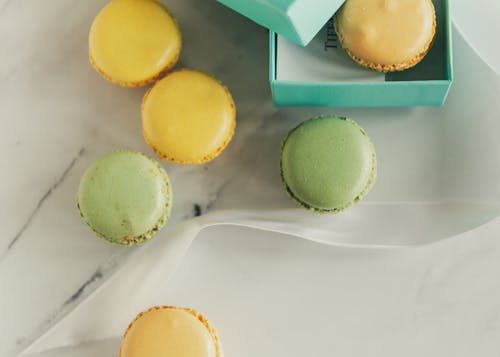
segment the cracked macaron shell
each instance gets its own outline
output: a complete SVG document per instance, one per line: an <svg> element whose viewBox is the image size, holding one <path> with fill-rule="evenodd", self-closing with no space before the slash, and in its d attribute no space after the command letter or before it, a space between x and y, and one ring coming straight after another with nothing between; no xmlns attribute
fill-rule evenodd
<svg viewBox="0 0 500 357"><path fill-rule="evenodd" d="M110 242L122 245L130 245L145 242L164 226L168 219L170 214L172 198L170 183L167 175L163 168L154 160L139 152L122 150L109 153L93 162L88 168L81 179L77 198L78 209L82 218L96 234Z"/></svg>
<svg viewBox="0 0 500 357"><path fill-rule="evenodd" d="M343 210L362 199L371 188L376 178L377 162L373 144L363 129L351 119L331 116L314 118L304 122L292 130L285 139L282 145L280 165L282 179L288 193L294 201L304 208L321 213L335 213Z"/></svg>

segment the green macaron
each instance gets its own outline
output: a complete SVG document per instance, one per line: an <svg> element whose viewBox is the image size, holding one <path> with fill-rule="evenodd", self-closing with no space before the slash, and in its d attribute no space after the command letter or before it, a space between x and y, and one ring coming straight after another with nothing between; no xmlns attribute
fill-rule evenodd
<svg viewBox="0 0 500 357"><path fill-rule="evenodd" d="M310 119L304 122L289 132L282 145L280 165L282 180L289 195L302 207L318 212L338 212L361 200L371 188L375 180L377 168L376 154L372 143L365 131L355 122L348 118L329 116Z"/></svg>
<svg viewBox="0 0 500 357"><path fill-rule="evenodd" d="M156 161L139 152L123 150L110 152L92 163L85 172L81 180L77 197L77 204L81 217L96 234L110 242L122 245L129 245L142 243L150 239L157 231L163 227L169 218L172 202L171 186L166 172Z"/></svg>

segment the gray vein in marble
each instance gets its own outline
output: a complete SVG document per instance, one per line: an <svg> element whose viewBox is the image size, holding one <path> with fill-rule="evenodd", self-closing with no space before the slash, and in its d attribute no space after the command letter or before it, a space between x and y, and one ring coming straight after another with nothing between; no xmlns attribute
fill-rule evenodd
<svg viewBox="0 0 500 357"><path fill-rule="evenodd" d="M0 259L0 263L5 257L11 248L12 249L22 236L29 227L35 217L45 202L51 195L63 182L78 160L82 157L85 152L85 148L81 148L77 155L73 158L69 164L55 182L44 194L39 200L31 213L28 217L25 222L16 234L11 240L6 249L3 253Z"/></svg>
<svg viewBox="0 0 500 357"><path fill-rule="evenodd" d="M5 0L0 8L0 12L1 12L7 8L12 0Z"/></svg>
<svg viewBox="0 0 500 357"><path fill-rule="evenodd" d="M71 304L80 298L84 292L90 285L103 278L103 274L99 268L89 279L88 279L64 302L63 307Z"/></svg>
<svg viewBox="0 0 500 357"><path fill-rule="evenodd" d="M434 268L435 267L431 264L427 266L419 278L415 292L415 297L416 301L420 300L423 295L424 295L425 291L428 286L429 281L432 275Z"/></svg>
<svg viewBox="0 0 500 357"><path fill-rule="evenodd" d="M226 180L215 192L210 198L209 201L206 206L206 210L207 212L211 210L214 204L216 203L217 199L225 189L226 189L230 182L230 180Z"/></svg>
<svg viewBox="0 0 500 357"><path fill-rule="evenodd" d="M1 78L3 82L5 82L12 78L13 75L17 73L19 69L18 67L14 67L14 68L4 74L0 74L0 78Z"/></svg>
<svg viewBox="0 0 500 357"><path fill-rule="evenodd" d="M59 321L60 321L75 308L78 304L78 300L83 299L88 296L100 286L105 279L113 275L115 269L119 268L121 258L129 252L126 251L120 251L115 254L107 261L98 267L95 271L71 296L64 301L60 307L51 313L39 326L34 329L32 333L17 340L15 345L21 350L29 346Z"/></svg>
<svg viewBox="0 0 500 357"><path fill-rule="evenodd" d="M0 9L0 13L4 11L12 1L13 0L5 0L1 6Z"/></svg>
<svg viewBox="0 0 500 357"><path fill-rule="evenodd" d="M186 220L199 217L211 210L213 206L216 202L218 198L230 183L230 180L227 180L218 187L216 191L211 194L209 198L207 203L194 203L192 207L192 211L188 213L184 214L182 220ZM205 167L204 170L208 170L208 167Z"/></svg>
<svg viewBox="0 0 500 357"><path fill-rule="evenodd" d="M202 212L201 206L198 204L194 204L193 208L194 216L194 217L198 217L201 216Z"/></svg>

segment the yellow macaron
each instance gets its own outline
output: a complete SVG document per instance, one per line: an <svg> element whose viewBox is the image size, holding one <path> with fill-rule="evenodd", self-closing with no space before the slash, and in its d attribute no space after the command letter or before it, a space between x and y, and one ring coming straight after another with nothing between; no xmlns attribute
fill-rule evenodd
<svg viewBox="0 0 500 357"><path fill-rule="evenodd" d="M140 313L129 325L123 337L118 357L222 357L222 350L216 330L201 313L189 308L170 306L156 306Z"/></svg>
<svg viewBox="0 0 500 357"><path fill-rule="evenodd" d="M236 122L236 109L230 92L220 81L208 74L200 71L188 69L181 69L170 73L156 83L145 95L142 104L142 121L144 138L160 158L177 163L201 163L209 161L216 157L229 143L234 133Z"/></svg>
<svg viewBox="0 0 500 357"><path fill-rule="evenodd" d="M179 57L181 46L181 35L176 20L160 2L152 0L112 0L99 13L94 20L89 33L89 54L90 62L101 75L108 80L123 86L135 87L145 85L156 80L175 65Z"/></svg>
<svg viewBox="0 0 500 357"><path fill-rule="evenodd" d="M336 14L334 19L335 27L340 42L351 58L361 65L380 72L400 71L414 66L423 59L431 47L436 31L435 9L431 0L347 0Z"/></svg>

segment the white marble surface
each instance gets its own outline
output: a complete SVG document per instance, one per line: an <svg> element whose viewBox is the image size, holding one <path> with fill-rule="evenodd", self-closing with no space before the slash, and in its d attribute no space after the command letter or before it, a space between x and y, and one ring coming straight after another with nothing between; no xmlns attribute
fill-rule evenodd
<svg viewBox="0 0 500 357"><path fill-rule="evenodd" d="M339 354L353 356L365 355L500 356L500 259L499 222L494 222L462 237L415 249L380 250L327 247L274 234L236 228L210 228L198 237L180 268L169 283L165 303L192 305L207 313L221 331L227 355L250 356L286 356ZM91 20L106 1L34 0L0 0L0 142L0 223L3 229L0 241L0 356L14 356L99 285L131 251L96 240L79 219L73 203L80 175L94 158L112 149L127 147L152 154L141 138L139 104L145 89L123 89L103 81L88 64L86 40ZM443 228L428 218L433 209L414 209L419 215L407 233L426 241L430 230L420 226L438 227L440 238L486 222L497 215L500 196L497 152L493 135L499 112L491 111L498 103L486 99L500 95L499 81L480 62L461 39L457 38L457 78L446 109L395 109L383 110L339 109L336 113L356 117L374 138L383 170L367 204L339 218L336 234L345 234L370 220L361 220L382 202L422 203L450 199L461 200L460 215L447 217L452 223ZM267 81L267 39L265 30L216 3L205 0L166 1L179 20L185 41L180 64L210 71L227 83L238 105L238 130L232 145L213 163L201 166L165 165L177 190L172 224L195 215L197 205L204 212L225 209L257 208L262 197L271 197L265 209L293 210L293 206L281 189L276 164L280 139L289 128L305 118L325 112L322 108L273 108ZM415 169L397 176L397 168L406 163L402 157L394 156L390 147L422 155ZM484 138L462 146L458 136ZM488 149L492 154L477 161L473 153ZM413 133L413 139L404 141L398 134L402 130ZM400 230L393 230L390 242L403 238ZM361 230L354 237L377 240ZM443 139L450 144L448 154L439 146ZM389 231L394 226L390 221L377 223ZM484 119L479 126L469 119L474 115ZM457 162L453 152L469 159ZM471 103L463 104L466 95L471 96ZM449 171L460 173L453 179ZM471 88L477 82L482 88Z"/></svg>

